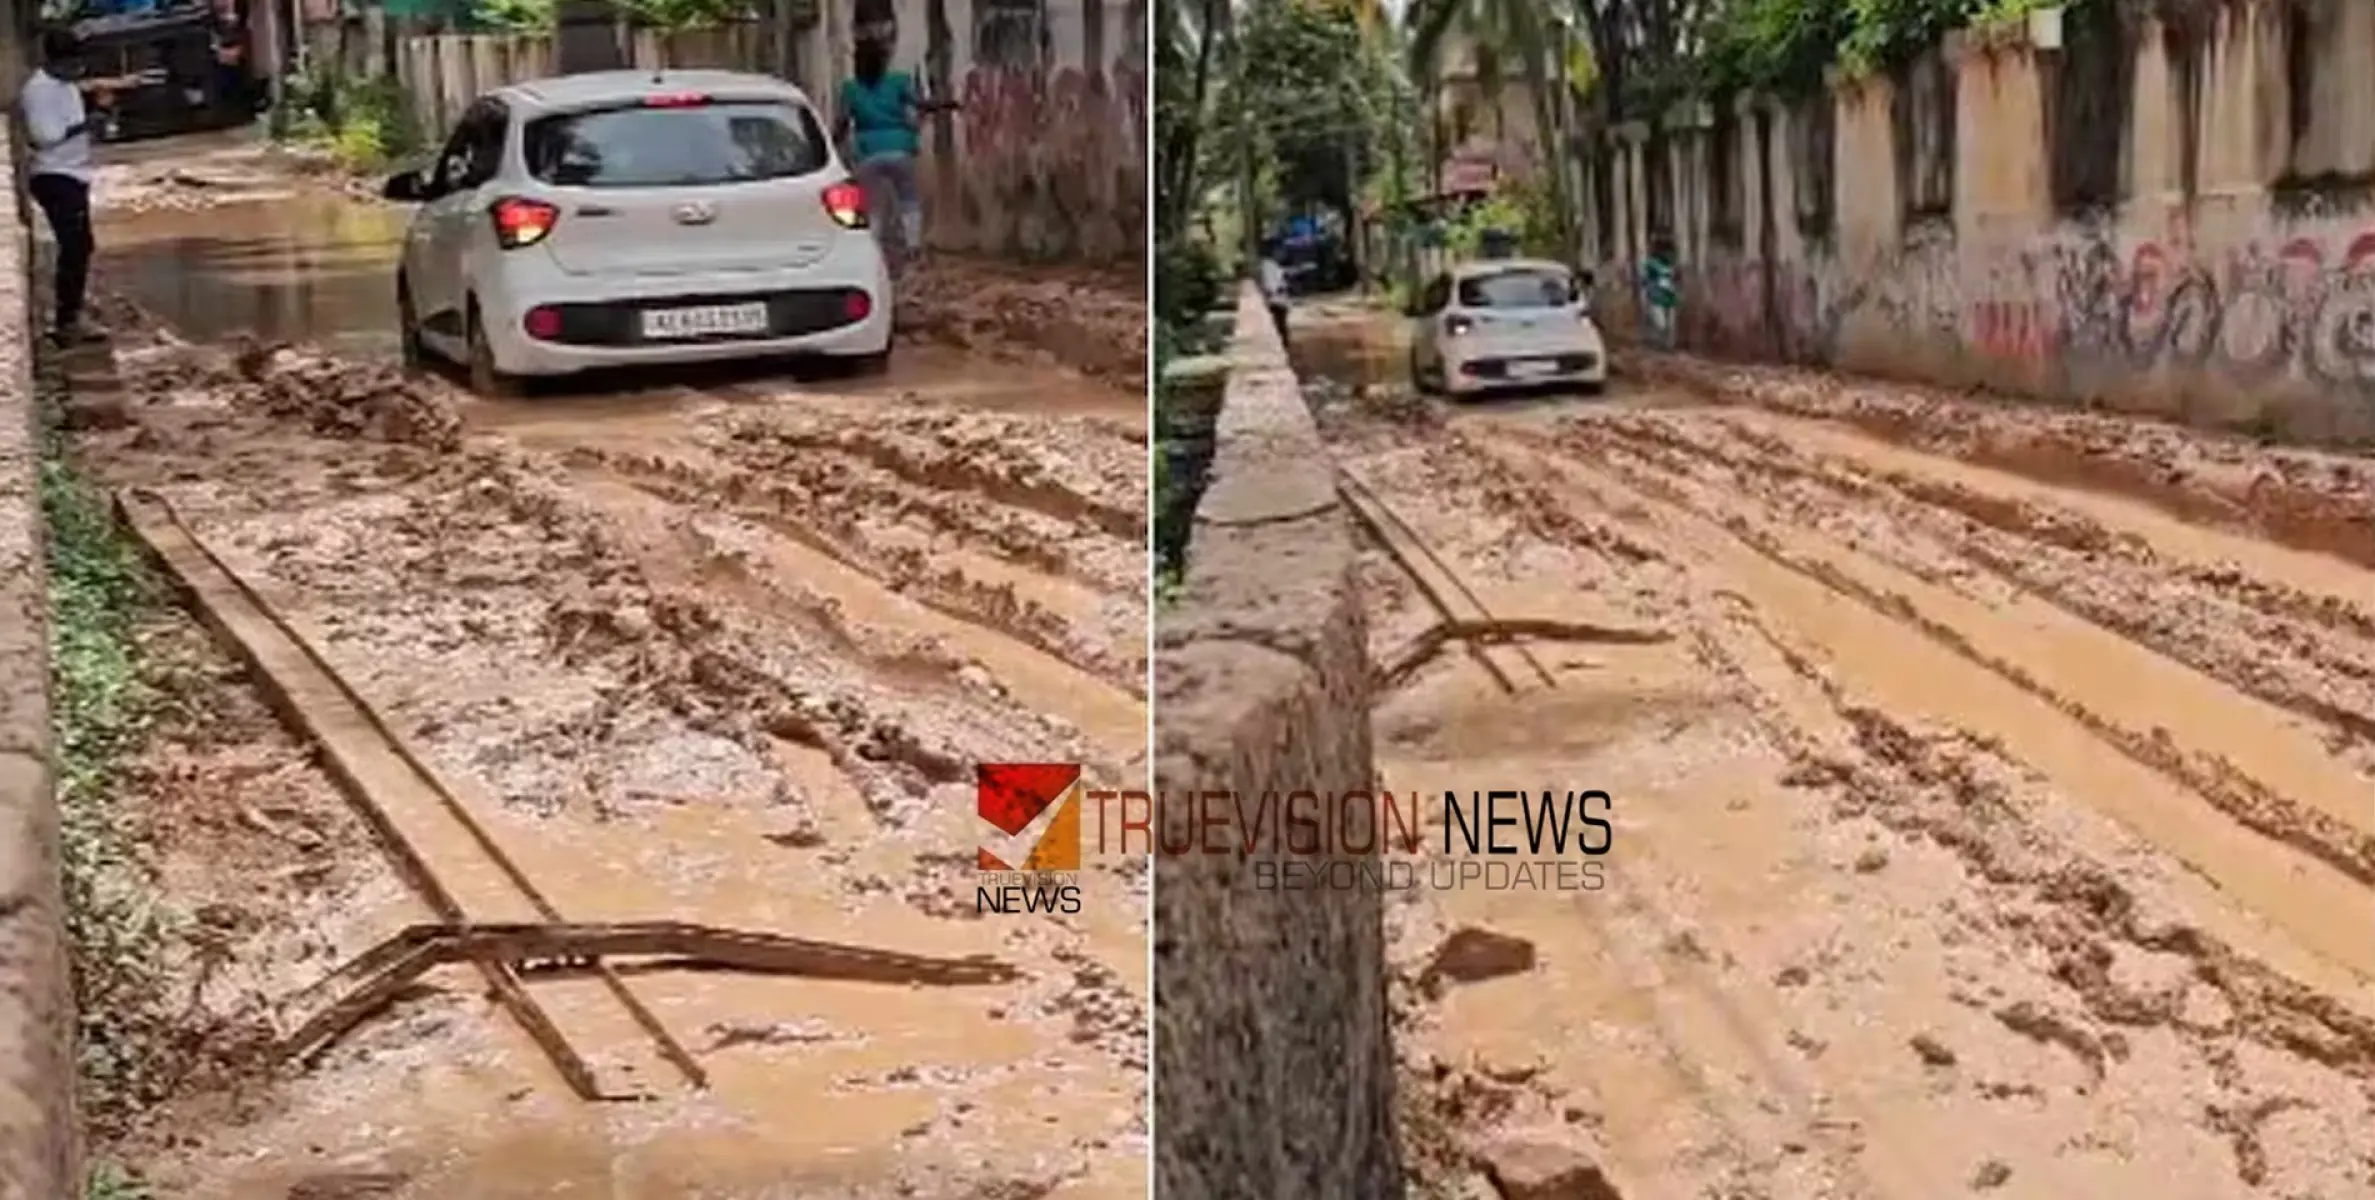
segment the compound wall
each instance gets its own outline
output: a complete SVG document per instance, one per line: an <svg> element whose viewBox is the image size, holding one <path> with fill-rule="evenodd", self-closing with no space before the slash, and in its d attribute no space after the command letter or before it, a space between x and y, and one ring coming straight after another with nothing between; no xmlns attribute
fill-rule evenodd
<svg viewBox="0 0 2375 1200"><path fill-rule="evenodd" d="M58 817L52 785L46 557L38 483L39 453L32 375L28 230L19 218L19 192L9 187L0 197L0 316L0 1200L55 1200L80 1195L72 1088L75 1075L71 998L58 875ZM0 131L0 159L14 161L9 134Z"/></svg>
<svg viewBox="0 0 2375 1200"><path fill-rule="evenodd" d="M1393 1198L1403 1194L1393 1118L1393 1058L1387 1021L1382 895L1377 889L1270 891L1256 886L1256 854L1157 857L1155 999L1156 1197ZM1351 524L1336 494L1328 456L1258 294L1248 286L1240 297L1209 482L1197 508L1182 594L1158 615L1156 786L1169 802L1196 792L1233 792L1254 804L1266 792L1342 793L1374 787L1368 657ZM1166 841L1195 841L1188 813L1168 806L1163 813Z"/></svg>
<svg viewBox="0 0 2375 1200"><path fill-rule="evenodd" d="M931 241L939 248L1020 260L1142 264L1145 248L1148 0L853 0L834 0L844 5L832 39L887 33L895 39L894 68L920 71L935 94L961 102L962 110L927 121L925 174ZM850 61L837 49L834 63Z"/></svg>
<svg viewBox="0 0 2375 1200"><path fill-rule="evenodd" d="M1900 73L1832 83L1826 95L1800 103L1757 98L1616 130L1590 218L1612 283L1629 279L1653 230L1671 232L1685 268L1685 344L1713 353L1829 364L1874 373L2157 413L2260 434L2331 443L2375 440L2375 6L2359 0L2237 0L2200 6L2188 23L2078 14L1954 38ZM1616 285L1607 300L1621 323L1631 299Z"/></svg>

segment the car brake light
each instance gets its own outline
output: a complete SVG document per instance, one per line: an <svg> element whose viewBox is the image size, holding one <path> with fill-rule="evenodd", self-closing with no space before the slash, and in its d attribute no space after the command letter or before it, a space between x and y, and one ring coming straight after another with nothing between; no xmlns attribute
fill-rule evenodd
<svg viewBox="0 0 2375 1200"><path fill-rule="evenodd" d="M1456 337L1471 332L1475 327L1475 322L1466 316L1454 315L1447 318L1445 324L1446 336Z"/></svg>
<svg viewBox="0 0 2375 1200"><path fill-rule="evenodd" d="M493 221L499 245L505 249L523 248L537 243L549 235L560 213L556 206L540 201L507 196L495 202L489 211Z"/></svg>
<svg viewBox="0 0 2375 1200"><path fill-rule="evenodd" d="M866 198L863 188L853 182L843 181L826 187L822 195L823 203L830 217L838 224L847 229L858 229L867 227Z"/></svg>
<svg viewBox="0 0 2375 1200"><path fill-rule="evenodd" d="M846 319L852 322L863 321L872 314L872 301L869 294L861 290L852 290L845 293L843 306Z"/></svg>
<svg viewBox="0 0 2375 1200"><path fill-rule="evenodd" d="M710 103L710 96L698 93L654 94L643 98L642 105L649 108L683 108L704 106Z"/></svg>
<svg viewBox="0 0 2375 1200"><path fill-rule="evenodd" d="M523 329L530 337L547 341L557 339L561 332L562 322L559 310L549 306L537 306L528 310L523 319Z"/></svg>

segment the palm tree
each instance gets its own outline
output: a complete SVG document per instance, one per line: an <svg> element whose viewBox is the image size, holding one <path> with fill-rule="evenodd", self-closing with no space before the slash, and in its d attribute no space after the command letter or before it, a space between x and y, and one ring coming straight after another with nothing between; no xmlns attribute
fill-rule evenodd
<svg viewBox="0 0 2375 1200"><path fill-rule="evenodd" d="M1184 233L1200 192L1200 141L1218 53L1231 25L1230 0L1157 0L1153 30L1157 107L1156 178L1158 237L1168 242Z"/></svg>

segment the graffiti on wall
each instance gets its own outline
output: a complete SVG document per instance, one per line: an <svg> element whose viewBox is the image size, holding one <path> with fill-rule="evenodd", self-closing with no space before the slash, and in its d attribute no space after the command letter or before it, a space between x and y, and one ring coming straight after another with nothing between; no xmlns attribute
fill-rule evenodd
<svg viewBox="0 0 2375 1200"><path fill-rule="evenodd" d="M1036 6L1016 3L1002 10L995 3L975 6L975 60L962 81L960 120L965 170L958 175L956 206L977 250L1033 259L1127 260L1144 249L1144 5L1131 4L1122 50L1107 64L1040 66L1045 14Z"/></svg>
<svg viewBox="0 0 2375 1200"><path fill-rule="evenodd" d="M973 8L973 22L971 34L972 62L978 67L998 69L1025 69L1039 66L1045 49L1046 25L1042 0L977 0Z"/></svg>
<svg viewBox="0 0 2375 1200"><path fill-rule="evenodd" d="M2287 228L2211 253L2198 252L2181 226L2158 238L2125 235L2105 222L2073 222L2051 236L2008 248L1965 248L1949 233L1915 234L1899 253L1851 268L1833 261L1792 265L1719 254L1686 270L1681 331L1688 344L1707 353L1834 364L1846 357L1951 352L1986 370L1993 363L2050 382L2085 373L2205 375L2243 390L2293 382L2375 400L2375 225L2328 220Z"/></svg>

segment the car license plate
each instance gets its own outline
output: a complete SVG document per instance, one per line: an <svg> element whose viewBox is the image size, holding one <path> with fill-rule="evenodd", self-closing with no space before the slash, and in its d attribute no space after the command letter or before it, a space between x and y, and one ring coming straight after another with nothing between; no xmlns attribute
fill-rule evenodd
<svg viewBox="0 0 2375 1200"><path fill-rule="evenodd" d="M1510 363L1509 373L1514 378L1537 378L1557 374L1558 364L1556 360L1543 359L1541 360L1521 360Z"/></svg>
<svg viewBox="0 0 2375 1200"><path fill-rule="evenodd" d="M762 302L757 303L649 310L642 313L642 332L646 338L679 338L760 333L768 329L768 306Z"/></svg>

